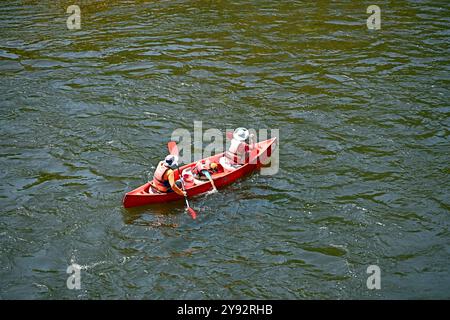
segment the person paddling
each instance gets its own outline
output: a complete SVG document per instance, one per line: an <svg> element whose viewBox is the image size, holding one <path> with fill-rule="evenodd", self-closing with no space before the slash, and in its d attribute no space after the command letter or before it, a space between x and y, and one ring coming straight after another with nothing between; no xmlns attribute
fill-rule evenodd
<svg viewBox="0 0 450 320"><path fill-rule="evenodd" d="M234 165L241 165L247 163L248 161L249 152L252 148L248 141L253 137L246 128L241 127L234 130L230 146L228 150L225 154L229 164Z"/></svg>
<svg viewBox="0 0 450 320"><path fill-rule="evenodd" d="M181 184L180 180L175 181L174 171L178 166L178 158L173 155L167 155L164 161L160 161L154 173L153 179L151 182L152 187L157 191L162 193L166 193L174 191L178 194L182 196L186 196L186 193L180 188Z"/></svg>

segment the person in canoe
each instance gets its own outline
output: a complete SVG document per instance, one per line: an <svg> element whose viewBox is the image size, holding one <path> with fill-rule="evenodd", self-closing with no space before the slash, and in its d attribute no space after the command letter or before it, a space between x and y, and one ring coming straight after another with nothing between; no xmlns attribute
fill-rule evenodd
<svg viewBox="0 0 450 320"><path fill-rule="evenodd" d="M235 130L232 135L231 142L229 149L225 152L225 156L220 159L220 163L224 168L231 169L239 167L249 161L249 156L250 152L253 148L253 144L249 141L253 139L253 135L250 135L249 131L245 128L240 127Z"/></svg>
<svg viewBox="0 0 450 320"><path fill-rule="evenodd" d="M207 159L203 159L198 161L192 170L192 172L194 175L196 179L205 180L209 179L208 174L211 175L215 173L222 172L223 172L223 168L221 168L220 164L219 164L215 162L211 162Z"/></svg>
<svg viewBox="0 0 450 320"><path fill-rule="evenodd" d="M176 156L172 155L167 155L164 161L160 161L154 173L153 179L151 182L152 189L158 192L162 193L166 193L174 191L181 196L186 196L185 192L181 188L181 181L179 180L175 181L174 171L178 166L178 160Z"/></svg>

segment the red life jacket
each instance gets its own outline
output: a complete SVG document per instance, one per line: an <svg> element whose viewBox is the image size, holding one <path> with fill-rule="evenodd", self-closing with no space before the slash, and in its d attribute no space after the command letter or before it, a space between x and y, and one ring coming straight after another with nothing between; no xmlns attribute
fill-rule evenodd
<svg viewBox="0 0 450 320"><path fill-rule="evenodd" d="M208 160L201 160L197 162L194 168L195 173L199 174L204 170L210 170L210 161Z"/></svg>
<svg viewBox="0 0 450 320"><path fill-rule="evenodd" d="M245 142L241 142L237 140L233 139L232 138L231 144L229 149L225 154L225 156L229 159L232 164L245 164L248 160L248 155L249 147Z"/></svg>
<svg viewBox="0 0 450 320"><path fill-rule="evenodd" d="M162 192L166 192L171 189L171 187L168 180L166 175L167 171L172 170L164 165L164 161L160 161L154 173L152 184L158 191Z"/></svg>

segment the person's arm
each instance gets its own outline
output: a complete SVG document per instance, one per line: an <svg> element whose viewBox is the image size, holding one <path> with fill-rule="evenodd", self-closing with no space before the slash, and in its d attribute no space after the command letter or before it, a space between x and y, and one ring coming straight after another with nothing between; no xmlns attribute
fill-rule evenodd
<svg viewBox="0 0 450 320"><path fill-rule="evenodd" d="M168 180L170 185L172 189L173 190L178 194L182 196L184 196L184 194L183 190L178 187L175 182L174 172L173 170L169 170L167 174L168 174Z"/></svg>

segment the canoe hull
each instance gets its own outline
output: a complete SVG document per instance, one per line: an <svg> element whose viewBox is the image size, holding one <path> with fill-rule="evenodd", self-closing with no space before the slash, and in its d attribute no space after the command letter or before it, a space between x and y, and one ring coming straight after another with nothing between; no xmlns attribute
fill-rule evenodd
<svg viewBox="0 0 450 320"><path fill-rule="evenodd" d="M255 148L250 155L250 163L244 165L232 171L229 171L212 175L212 178L216 187L221 188L232 183L242 177L256 170L268 161L277 143L276 138L274 138L257 143ZM150 182L147 183L127 193L123 199L123 207L128 208L173 201L184 199L183 197L174 192L166 193L153 193L149 190L150 186ZM212 190L212 184L207 180L202 183L192 186L186 190L188 197L192 197ZM219 162L217 161L224 155L223 153L207 158L213 161ZM194 162L180 167L180 171L195 166L196 162ZM175 178L178 179L178 172L175 172ZM251 160L255 158L255 162Z"/></svg>

